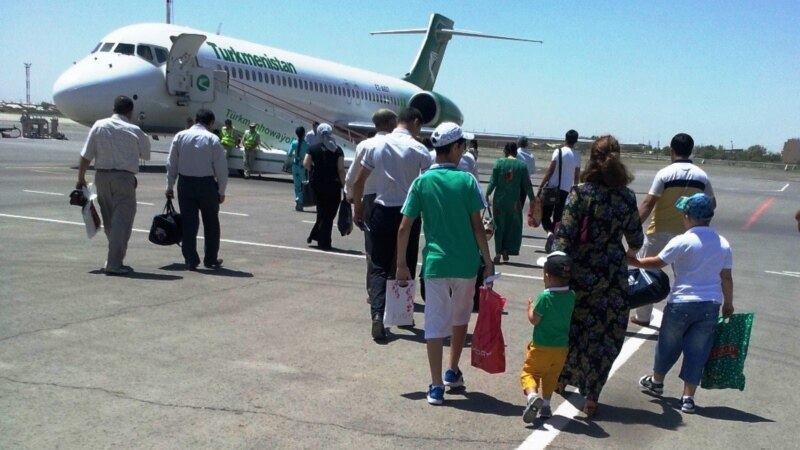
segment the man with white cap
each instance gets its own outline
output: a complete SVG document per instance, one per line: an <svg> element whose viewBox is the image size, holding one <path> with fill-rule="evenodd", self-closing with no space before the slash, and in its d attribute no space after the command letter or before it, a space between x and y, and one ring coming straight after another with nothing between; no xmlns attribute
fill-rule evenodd
<svg viewBox="0 0 800 450"><path fill-rule="evenodd" d="M333 137L332 128L328 123L321 123L316 130L319 141L308 149L303 162L305 168L309 173L309 180L317 200L316 213L316 221L306 242L317 240L319 249L326 250L331 250L331 236L334 220L338 210L339 203L342 197L341 193L345 178L343 151L336 143Z"/></svg>
<svg viewBox="0 0 800 450"><path fill-rule="evenodd" d="M260 144L260 136L256 130L256 122L250 122L248 129L244 134L242 140L242 144L244 152L243 167L245 179L250 177L255 168L256 153Z"/></svg>
<svg viewBox="0 0 800 450"><path fill-rule="evenodd" d="M396 257L397 234L402 217L401 210L412 182L432 163L426 147L414 138L421 131L423 120L421 112L415 108L408 108L401 111L398 118L398 124L394 131L386 136L383 145L367 150L363 158L353 189L354 211L354 221L361 229L366 228L372 242L371 256L372 264L369 279L369 287L372 323L372 337L376 340L385 340L386 336L383 321L387 280L393 276ZM415 221L410 232L407 256L412 278L415 274L420 230L420 221ZM376 192L375 205L369 217L364 217L362 198L367 177L374 177Z"/></svg>
<svg viewBox="0 0 800 450"><path fill-rule="evenodd" d="M494 270L480 213L484 207L483 196L473 175L458 169L457 165L466 149L466 141L473 137L454 122L446 122L439 125L432 134L431 140L436 150L436 163L412 183L402 210L402 217L397 238L397 259L396 280L403 281L412 277L406 251L416 218L423 217L426 244L423 253L424 269L426 282L425 335L431 379L427 395L428 404L442 405L445 385L454 388L465 385L459 363L472 310L476 276L482 258L485 264L484 279L492 275ZM451 335L449 365L442 375L443 339Z"/></svg>

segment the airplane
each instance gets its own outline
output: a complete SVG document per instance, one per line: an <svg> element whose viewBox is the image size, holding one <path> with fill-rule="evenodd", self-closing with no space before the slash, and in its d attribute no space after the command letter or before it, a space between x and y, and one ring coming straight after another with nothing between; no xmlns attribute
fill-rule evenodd
<svg viewBox="0 0 800 450"><path fill-rule="evenodd" d="M149 23L122 27L106 35L89 54L60 75L53 87L54 104L70 119L87 126L109 115L109 105L117 95L127 95L135 101L135 123L149 134L173 134L179 132L200 108L212 109L219 124L229 118L240 133L253 121L263 141L256 158L256 172L280 172L296 128L301 125L309 129L312 122L326 122L332 125L347 155L346 165L352 161L352 147L372 128L371 115L379 108L388 108L397 112L406 107L415 107L423 113L426 131L447 120L462 124L465 118L455 102L433 89L447 45L453 35L542 43L533 40L454 30L452 19L433 13L427 29L411 29L376 32L371 34L426 34L410 71L400 78L385 75L254 43L171 24ZM229 154L229 168L242 170L242 152L237 149ZM479 137L512 140L517 136L479 133Z"/></svg>

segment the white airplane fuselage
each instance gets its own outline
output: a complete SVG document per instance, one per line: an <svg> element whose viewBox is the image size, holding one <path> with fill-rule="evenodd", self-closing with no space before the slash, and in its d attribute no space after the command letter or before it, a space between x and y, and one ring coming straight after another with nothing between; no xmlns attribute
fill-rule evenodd
<svg viewBox="0 0 800 450"><path fill-rule="evenodd" d="M113 99L119 95L127 95L135 100L134 120L143 130L153 133L174 133L185 128L187 119L194 116L190 105L181 104L175 96L169 94L166 84L166 63L157 57L172 47L171 37L186 33L203 35L207 37L197 53L198 66L227 71L230 81L264 93L265 98L292 105L300 114L299 118L315 118L335 124L358 122L367 123L375 109L385 107L398 111L407 105L410 97L421 91L420 87L396 78L249 42L169 24L137 24L118 29L105 36L94 52L76 63L59 77L54 86L54 102L66 116L89 127L97 120L109 116ZM236 128L243 128L246 121L254 120L241 112L217 109L213 102L205 106L214 111L220 125L224 118L232 118ZM277 141L288 144L294 136L291 129L274 130L264 122L265 132L273 134ZM307 128L312 124L300 123Z"/></svg>

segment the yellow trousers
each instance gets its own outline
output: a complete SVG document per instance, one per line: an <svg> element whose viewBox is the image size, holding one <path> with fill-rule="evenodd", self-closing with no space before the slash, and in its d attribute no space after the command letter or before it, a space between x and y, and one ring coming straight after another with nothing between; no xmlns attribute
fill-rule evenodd
<svg viewBox="0 0 800 450"><path fill-rule="evenodd" d="M564 365L568 351L568 347L536 347L532 342L528 344L527 356L520 375L520 380L523 391L531 390L535 392L540 386L543 398L549 398L555 390L559 376Z"/></svg>

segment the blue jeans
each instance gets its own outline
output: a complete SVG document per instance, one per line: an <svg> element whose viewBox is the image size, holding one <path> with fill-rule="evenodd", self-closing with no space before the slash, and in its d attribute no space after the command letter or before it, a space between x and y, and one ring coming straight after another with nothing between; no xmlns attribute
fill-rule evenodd
<svg viewBox="0 0 800 450"><path fill-rule="evenodd" d="M302 181L306 179L306 173L305 168L301 165L296 164L292 163L292 171L294 188L295 196L295 201L302 206L303 201L302 192Z"/></svg>
<svg viewBox="0 0 800 450"><path fill-rule="evenodd" d="M709 302L695 302L691 303L671 303L667 305L664 311L655 354L654 372L659 375L665 375L676 362L682 352L684 356L679 377L687 384L696 385L700 383L703 369L709 355L713 342L713 332L718 319L720 304Z"/></svg>

